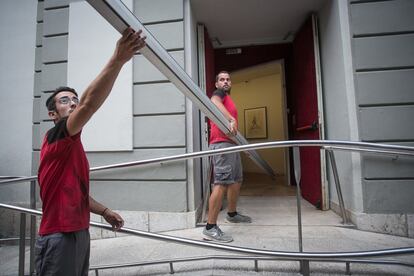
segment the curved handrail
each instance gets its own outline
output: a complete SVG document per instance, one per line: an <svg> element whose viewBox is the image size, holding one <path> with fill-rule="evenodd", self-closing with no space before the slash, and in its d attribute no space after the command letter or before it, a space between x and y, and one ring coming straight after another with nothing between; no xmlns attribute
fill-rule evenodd
<svg viewBox="0 0 414 276"><path fill-rule="evenodd" d="M414 247L396 248L377 250L350 252L302 252L276 251L256 249L236 246L232 246L202 241L194 240L178 237L154 233L153 233L124 227L117 231L120 232L153 239L195 246L210 248L227 251L264 256L270 256L284 259L307 260L323 260L328 258L333 259L339 258L366 257L370 257L391 256L409 254L414 254ZM38 216L43 215L41 211L5 204L0 203L0 207L1 207L11 210L19 211L19 212ZM96 222L90 222L90 225L96 227L107 230L112 230L111 226L107 224Z"/></svg>
<svg viewBox="0 0 414 276"><path fill-rule="evenodd" d="M235 146L227 148L221 149L203 151L150 159L127 162L95 167L90 169L90 171L97 171L120 168L169 162L196 158L199 157L205 157L221 153L227 153L238 152L257 149L293 147L303 146L308 147L336 148L340 150L376 152L383 154L397 154L410 156L414 156L414 147L393 145L373 143L331 140L290 140L288 141L277 141ZM38 176L31 176L1 181L0 184L9 184L28 181L36 180Z"/></svg>

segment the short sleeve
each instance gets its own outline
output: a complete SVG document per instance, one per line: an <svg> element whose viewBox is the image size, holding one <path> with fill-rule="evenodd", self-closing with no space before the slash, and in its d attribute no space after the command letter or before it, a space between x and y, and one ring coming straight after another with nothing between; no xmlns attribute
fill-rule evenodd
<svg viewBox="0 0 414 276"><path fill-rule="evenodd" d="M224 91L220 89L216 89L213 93L213 96L218 96L222 99L224 99L225 95L225 92Z"/></svg>

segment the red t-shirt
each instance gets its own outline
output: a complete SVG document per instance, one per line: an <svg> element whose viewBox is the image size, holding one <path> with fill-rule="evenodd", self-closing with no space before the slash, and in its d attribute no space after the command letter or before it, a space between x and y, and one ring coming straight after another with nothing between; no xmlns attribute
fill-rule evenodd
<svg viewBox="0 0 414 276"><path fill-rule="evenodd" d="M43 204L43 214L39 231L39 235L44 235L59 232L70 232L77 231L89 228L90 213L89 202L89 164L81 142L81 132L73 136L69 136L66 128L67 117L57 123L45 136L42 146L40 156L40 164L38 172L38 179L40 187L40 194Z"/></svg>
<svg viewBox="0 0 414 276"><path fill-rule="evenodd" d="M232 117L236 119L237 122L238 118L238 112L236 107L233 101L229 95L225 92L221 90L217 89L219 90L214 91L213 96L215 95L220 97L224 106L231 115ZM216 124L211 121L210 122L210 139L209 143L212 144L221 142L225 142L234 143L229 137L218 128Z"/></svg>

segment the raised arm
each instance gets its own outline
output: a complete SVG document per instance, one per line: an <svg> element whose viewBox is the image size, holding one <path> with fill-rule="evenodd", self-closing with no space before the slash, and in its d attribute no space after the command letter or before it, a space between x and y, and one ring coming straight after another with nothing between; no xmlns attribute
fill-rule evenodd
<svg viewBox="0 0 414 276"><path fill-rule="evenodd" d="M137 32L130 28L129 28L124 31L122 36L118 41L114 53L99 75L95 78L82 95L79 104L75 110L69 115L67 123L67 129L70 136L77 134L89 120L95 112L99 109L110 93L117 77L124 64L131 59L138 50L145 46L145 36L141 36L142 32L141 30Z"/></svg>

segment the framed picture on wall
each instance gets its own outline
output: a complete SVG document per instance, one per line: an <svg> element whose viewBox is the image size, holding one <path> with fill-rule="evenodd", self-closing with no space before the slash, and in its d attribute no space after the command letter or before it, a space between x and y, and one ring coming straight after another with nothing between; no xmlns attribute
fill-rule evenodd
<svg viewBox="0 0 414 276"><path fill-rule="evenodd" d="M244 110L245 130L245 137L248 139L266 139L267 137L267 111L266 107L256 107L258 108L254 108L246 109Z"/></svg>

